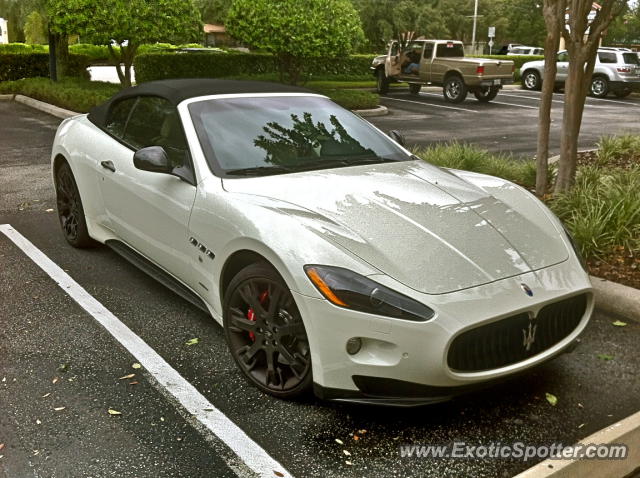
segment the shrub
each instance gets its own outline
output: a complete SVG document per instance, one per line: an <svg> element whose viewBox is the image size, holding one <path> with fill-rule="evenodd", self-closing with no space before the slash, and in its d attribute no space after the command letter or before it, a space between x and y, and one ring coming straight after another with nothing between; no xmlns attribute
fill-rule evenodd
<svg viewBox="0 0 640 478"><path fill-rule="evenodd" d="M20 80L0 83L0 94L21 94L77 112L86 112L94 106L103 102L119 91L119 86L114 84L99 82L91 82L87 80L74 78L66 78L56 82L43 78L29 78Z"/></svg>
<svg viewBox="0 0 640 478"><path fill-rule="evenodd" d="M216 78L249 75L274 74L278 72L278 65L273 55L264 53L215 52L217 53L157 53L140 55L135 59L136 77L138 82L142 82L170 78L182 78L205 77ZM369 68L373 55L350 55L333 59L319 58L307 59L306 71L311 79L315 76L346 75L361 77L369 72Z"/></svg>
<svg viewBox="0 0 640 478"><path fill-rule="evenodd" d="M484 55L478 57L485 58L501 60L506 60L513 61L515 68L514 77L515 81L519 81L521 77L520 74L520 69L524 63L532 61L544 60L544 56L528 55Z"/></svg>
<svg viewBox="0 0 640 478"><path fill-rule="evenodd" d="M640 167L627 170L600 167L596 165L579 168L574 188L563 194L555 196L549 203L551 208L565 224L571 232L585 257L603 257L613 252L621 246L632 252L640 252L640 177Z"/></svg>
<svg viewBox="0 0 640 478"><path fill-rule="evenodd" d="M110 61L108 48L107 45L79 44L69 45L69 52L73 54L77 54L84 55L88 57L91 63L107 63Z"/></svg>
<svg viewBox="0 0 640 478"><path fill-rule="evenodd" d="M0 44L0 55L9 54L20 54L43 53L48 53L48 46L46 45L33 44L17 43L9 43L7 44Z"/></svg>
<svg viewBox="0 0 640 478"><path fill-rule="evenodd" d="M48 53L33 53L27 54L23 53L9 54L0 53L0 81L9 81L33 77L49 77L49 57ZM89 64L89 58L83 55L77 55L69 54L68 76L88 78L88 73L86 69Z"/></svg>
<svg viewBox="0 0 640 478"><path fill-rule="evenodd" d="M340 105L345 108L353 110L368 109L377 107L379 103L379 95L366 91L360 90L336 89L314 88L319 93L327 96Z"/></svg>
<svg viewBox="0 0 640 478"><path fill-rule="evenodd" d="M640 136L636 135L623 135L619 136L605 136L600 139L598 143L597 160L599 164L604 166L608 164L634 160L640 165Z"/></svg>
<svg viewBox="0 0 640 478"><path fill-rule="evenodd" d="M536 166L535 161L519 159L501 154L494 154L470 145L455 142L435 145L424 148L415 148L413 152L417 156L430 163L442 167L472 171L499 177L516 183L527 188L533 188L535 184Z"/></svg>

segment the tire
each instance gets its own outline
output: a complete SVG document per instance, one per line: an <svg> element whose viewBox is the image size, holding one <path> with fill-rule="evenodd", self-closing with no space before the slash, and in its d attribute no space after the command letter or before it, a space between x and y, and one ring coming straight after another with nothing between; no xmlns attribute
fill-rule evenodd
<svg viewBox="0 0 640 478"><path fill-rule="evenodd" d="M630 89L624 89L620 90L617 90L613 92L616 97L619 98L625 98L629 96L632 92L632 90Z"/></svg>
<svg viewBox="0 0 640 478"><path fill-rule="evenodd" d="M609 91L609 82L607 78L602 76L597 77L593 78L590 87L590 92L591 96L598 98L604 98L608 95Z"/></svg>
<svg viewBox="0 0 640 478"><path fill-rule="evenodd" d="M460 103L465 100L468 92L468 88L460 76L456 75L452 75L445 79L443 87L443 95L446 101L453 103Z"/></svg>
<svg viewBox="0 0 640 478"><path fill-rule="evenodd" d="M225 336L234 360L247 380L263 392L279 398L293 398L308 392L312 385L311 357L307 336L301 316L291 293L286 284L274 268L266 263L254 263L241 270L230 282L223 303L223 320Z"/></svg>
<svg viewBox="0 0 640 478"><path fill-rule="evenodd" d="M537 71L533 70L526 70L522 76L522 85L523 89L527 90L531 90L538 91L541 89L541 83L542 83L540 75Z"/></svg>
<svg viewBox="0 0 640 478"><path fill-rule="evenodd" d="M55 186L58 215L64 236L67 242L74 247L79 248L85 248L94 246L98 243L89 236L86 220L82 203L77 185L71 169L66 160L58 167L55 177Z"/></svg>
<svg viewBox="0 0 640 478"><path fill-rule="evenodd" d="M474 91L474 95L478 101L483 102L488 102L494 99L497 95L501 88L493 86L495 87L482 87Z"/></svg>
<svg viewBox="0 0 640 478"><path fill-rule="evenodd" d="M422 85L420 84L414 83L410 83L409 86L409 90L410 94L416 96L420 93Z"/></svg>
<svg viewBox="0 0 640 478"><path fill-rule="evenodd" d="M377 80L376 85L376 89L378 94L384 94L388 93L389 89L389 81L386 76L384 68L379 68L376 73Z"/></svg>

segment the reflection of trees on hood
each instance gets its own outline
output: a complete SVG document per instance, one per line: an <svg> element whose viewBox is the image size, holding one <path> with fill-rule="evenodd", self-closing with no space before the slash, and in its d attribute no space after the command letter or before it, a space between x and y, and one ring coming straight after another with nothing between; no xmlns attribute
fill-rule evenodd
<svg viewBox="0 0 640 478"><path fill-rule="evenodd" d="M334 115L330 116L331 131L327 128L323 122L318 122L314 124L311 113L303 113L302 120L297 114L291 114L292 127L287 128L276 122L270 122L262 128L266 134L258 136L254 141L254 145L265 150L267 154L264 162L276 164L299 163L305 160L343 156L366 155L375 154L372 150L364 148L358 141L348 134L345 129Z"/></svg>

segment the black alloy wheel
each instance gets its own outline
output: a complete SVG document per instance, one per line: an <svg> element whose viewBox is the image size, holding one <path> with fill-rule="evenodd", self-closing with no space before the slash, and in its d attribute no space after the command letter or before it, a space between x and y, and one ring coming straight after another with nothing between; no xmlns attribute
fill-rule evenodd
<svg viewBox="0 0 640 478"><path fill-rule="evenodd" d="M247 379L258 388L267 393L280 398L291 398L301 395L310 389L312 382L311 359L309 345L303 321L290 291L280 276L268 263L258 263L250 265L238 273L232 280L225 295L223 320L226 338L233 358Z"/></svg>
<svg viewBox="0 0 640 478"><path fill-rule="evenodd" d="M478 101L483 102L488 102L494 99L497 95L500 90L500 88L496 86L490 87L481 87L473 92Z"/></svg>
<svg viewBox="0 0 640 478"><path fill-rule="evenodd" d="M468 92L468 89L462 78L457 75L453 75L448 77L445 81L443 88L443 93L445 100L451 103L460 103L465 100Z"/></svg>
<svg viewBox="0 0 640 478"><path fill-rule="evenodd" d="M68 243L75 247L81 248L88 247L95 245L95 241L91 239L89 235L83 207L79 192L72 172L69 164L65 162L58 167L56 174L56 183L55 185L57 206L59 219L64 236Z"/></svg>

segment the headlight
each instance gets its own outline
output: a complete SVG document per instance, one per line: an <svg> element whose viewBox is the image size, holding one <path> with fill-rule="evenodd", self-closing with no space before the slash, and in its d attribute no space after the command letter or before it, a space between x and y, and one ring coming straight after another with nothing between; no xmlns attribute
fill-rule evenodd
<svg viewBox="0 0 640 478"><path fill-rule="evenodd" d="M373 314L413 321L427 321L435 315L434 311L420 302L394 291L385 286L349 270L337 267L313 265L306 265L304 269L308 277L322 294L326 298L335 305Z"/></svg>
<svg viewBox="0 0 640 478"><path fill-rule="evenodd" d="M567 228L563 225L564 230L567 237L580 263L585 271L588 271L588 267L586 262L581 253L575 241L570 233Z"/></svg>

